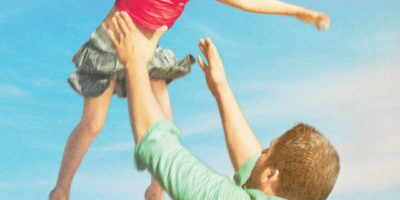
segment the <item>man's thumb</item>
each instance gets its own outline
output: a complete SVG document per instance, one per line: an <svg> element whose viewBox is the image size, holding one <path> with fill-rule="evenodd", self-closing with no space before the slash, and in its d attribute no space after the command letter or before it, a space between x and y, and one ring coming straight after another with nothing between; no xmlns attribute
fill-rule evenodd
<svg viewBox="0 0 400 200"><path fill-rule="evenodd" d="M155 31L155 32L152 39L155 40L157 40L158 41L161 36L168 30L168 27L164 25L160 27Z"/></svg>

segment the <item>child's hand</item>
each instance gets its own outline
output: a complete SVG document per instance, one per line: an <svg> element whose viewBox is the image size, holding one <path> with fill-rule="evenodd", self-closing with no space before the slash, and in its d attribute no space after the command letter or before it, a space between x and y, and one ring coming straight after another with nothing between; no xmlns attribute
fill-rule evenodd
<svg viewBox="0 0 400 200"><path fill-rule="evenodd" d="M298 15L297 17L298 19L308 23L315 24L319 32L321 29L321 25L326 31L329 29L330 23L330 17L326 14L318 12L306 10L305 12Z"/></svg>
<svg viewBox="0 0 400 200"><path fill-rule="evenodd" d="M112 31L108 31L108 34L116 49L118 57L123 64L125 64L131 59L136 61L141 60L146 63L150 62L152 58L159 39L167 30L167 26L163 26L156 30L153 36L150 38L145 37L137 28L127 13L123 11L122 13L117 12L113 18L112 21L115 28L119 33L116 37Z"/></svg>
<svg viewBox="0 0 400 200"><path fill-rule="evenodd" d="M218 96L219 89L222 88L227 85L227 81L223 65L218 53L216 46L214 45L209 37L207 37L206 40L200 39L200 42L199 47L201 51L206 58L209 64L209 66L203 62L199 54L198 59L198 61L200 66L205 73L207 84L213 96L217 98Z"/></svg>

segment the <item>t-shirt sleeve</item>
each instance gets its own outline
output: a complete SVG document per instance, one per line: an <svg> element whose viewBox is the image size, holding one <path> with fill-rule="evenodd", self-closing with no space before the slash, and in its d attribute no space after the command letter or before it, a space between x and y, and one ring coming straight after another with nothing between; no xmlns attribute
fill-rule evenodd
<svg viewBox="0 0 400 200"><path fill-rule="evenodd" d="M148 169L153 176L157 179L164 189L168 192L172 199L186 199L190 200L217 199L227 199L222 197L226 196L225 192L231 192L239 194L240 199L250 199L249 195L239 187L235 186L229 179L214 172L195 157L184 147L180 143L180 132L174 123L168 120L159 120L153 124L144 137L140 145L136 146L134 153L136 167L140 170Z"/></svg>
<svg viewBox="0 0 400 200"><path fill-rule="evenodd" d="M261 156L261 152L255 154L246 161L236 172L234 176L235 183L239 186L242 187L247 181L250 177L252 171L259 157Z"/></svg>

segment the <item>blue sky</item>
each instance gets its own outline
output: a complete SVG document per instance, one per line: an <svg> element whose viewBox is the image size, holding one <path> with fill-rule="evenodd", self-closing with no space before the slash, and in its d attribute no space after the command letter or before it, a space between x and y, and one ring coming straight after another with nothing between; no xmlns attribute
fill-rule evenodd
<svg viewBox="0 0 400 200"><path fill-rule="evenodd" d="M188 3L182 16L160 41L162 47L172 49L181 59L188 53L198 56L198 38L210 36L218 48L225 67L229 83L250 124L263 146L267 147L272 140L299 122L307 123L315 127L327 137L338 150L341 160L341 171L336 185L329 199L400 199L400 134L400 25L400 0L369 0L337 1L293 0L287 2L327 12L331 17L330 31L318 33L315 27L300 22L294 18L246 13L214 1L204 0L193 0ZM0 60L2 72L0 76L0 199L46 199L49 191L54 187L67 137L80 120L82 111L83 99L70 89L66 79L75 68L71 61L72 57L106 15L114 2L89 0L85 1L15 0L0 2ZM71 190L71 199L142 199L144 192L150 181L149 173L138 173L133 167L133 142L129 124L126 100L113 97L103 131L92 145L76 175ZM221 174L232 177L234 172L229 160L216 104L207 88L203 73L196 62L190 75L170 83L169 88L175 123L182 129L182 143L200 159Z"/></svg>

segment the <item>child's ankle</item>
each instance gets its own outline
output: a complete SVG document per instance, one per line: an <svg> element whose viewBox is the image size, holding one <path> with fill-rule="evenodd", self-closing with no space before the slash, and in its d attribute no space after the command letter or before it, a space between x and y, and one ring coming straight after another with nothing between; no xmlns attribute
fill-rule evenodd
<svg viewBox="0 0 400 200"><path fill-rule="evenodd" d="M66 192L61 189L56 187L57 188L55 188L50 192L49 197L48 199L51 200L69 200L69 192Z"/></svg>

